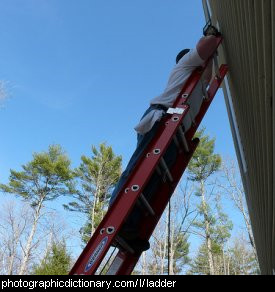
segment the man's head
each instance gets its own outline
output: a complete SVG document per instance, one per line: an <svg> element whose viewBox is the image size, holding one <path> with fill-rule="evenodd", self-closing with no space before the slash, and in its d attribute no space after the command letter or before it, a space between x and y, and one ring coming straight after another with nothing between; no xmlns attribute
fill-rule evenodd
<svg viewBox="0 0 275 292"><path fill-rule="evenodd" d="M181 51L180 51L176 58L176 63L178 63L183 56L187 54L190 50L191 49L185 49Z"/></svg>

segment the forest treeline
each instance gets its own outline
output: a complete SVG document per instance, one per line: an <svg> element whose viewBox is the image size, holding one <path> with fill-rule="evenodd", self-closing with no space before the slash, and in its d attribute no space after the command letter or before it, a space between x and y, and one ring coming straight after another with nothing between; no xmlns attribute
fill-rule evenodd
<svg viewBox="0 0 275 292"><path fill-rule="evenodd" d="M109 201L112 191L118 180L122 171L122 156L116 155L111 147L102 142L98 147L92 145L90 154L82 156L79 167L73 168L71 160L60 145L52 145L44 152L34 153L31 161L27 162L18 170L11 170L7 184L0 184L1 197L5 198L0 217L0 273L4 275L60 275L67 274L78 256L74 251L73 244L81 242L84 247L107 211ZM145 275L185 274L194 275L248 275L259 274L259 269L254 241L243 189L238 168L234 160L222 158L215 150L215 140L207 135L203 128L197 134L201 141L187 169L170 202L172 212L165 211L150 241L151 249L143 253L133 273ZM77 227L66 228L72 218L81 218ZM171 241L168 247L168 233Z"/></svg>

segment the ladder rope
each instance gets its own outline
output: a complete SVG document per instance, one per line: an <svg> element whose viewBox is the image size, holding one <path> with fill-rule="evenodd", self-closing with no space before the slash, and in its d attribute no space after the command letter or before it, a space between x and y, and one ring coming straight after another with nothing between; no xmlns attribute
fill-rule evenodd
<svg viewBox="0 0 275 292"><path fill-rule="evenodd" d="M170 275L170 265L171 257L170 259L171 245L171 233L170 235L171 227L171 199L169 199L168 206L168 275Z"/></svg>

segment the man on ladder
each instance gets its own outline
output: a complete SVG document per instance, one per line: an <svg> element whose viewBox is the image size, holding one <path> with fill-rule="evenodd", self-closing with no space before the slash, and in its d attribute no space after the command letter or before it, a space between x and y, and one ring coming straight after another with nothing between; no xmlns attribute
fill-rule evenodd
<svg viewBox="0 0 275 292"><path fill-rule="evenodd" d="M137 147L111 196L110 205L112 204L134 168L145 149L152 140L159 126L161 120L168 110L173 104L188 78L197 67L203 66L206 61L214 54L216 47L216 38L221 35L214 26L208 25L204 30L204 35L197 44L195 49L186 49L181 51L176 58L176 64L170 75L167 86L163 93L150 101L150 106L143 115L141 120L135 128L137 132ZM137 253L147 250L150 246L149 241L139 238L138 230L138 223L141 212L136 205L127 219L119 233L119 237ZM206 93L205 89L211 80L213 63L209 62L208 66L205 71L203 77L194 90L192 95L189 100L190 109L183 122L183 131L186 133L194 122L195 118L199 111ZM155 173L151 178L146 188L143 193L147 200L149 200L163 177ZM172 142L165 155L165 160L168 166L172 165L175 161L177 148Z"/></svg>

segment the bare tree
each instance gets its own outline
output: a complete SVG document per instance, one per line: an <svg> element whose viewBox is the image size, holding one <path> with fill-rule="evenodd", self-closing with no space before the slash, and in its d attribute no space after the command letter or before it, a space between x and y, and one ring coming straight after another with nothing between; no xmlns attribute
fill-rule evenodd
<svg viewBox="0 0 275 292"><path fill-rule="evenodd" d="M162 275L164 274L165 266L165 258L167 251L167 226L166 222L168 222L163 218L167 217L167 213L165 213L162 217L153 234L153 241L151 250L152 252L152 260L150 264L148 269L150 274L158 274Z"/></svg>
<svg viewBox="0 0 275 292"><path fill-rule="evenodd" d="M229 275L254 275L259 273L259 268L258 264L257 259L254 254L252 246L246 241L246 237L243 233L236 236L226 250L223 250L223 253L219 255L215 258L216 263L216 267L220 274Z"/></svg>
<svg viewBox="0 0 275 292"><path fill-rule="evenodd" d="M170 220L169 218L167 209L167 218L166 222L167 228L167 233L170 232L170 246L167 245L168 250L169 254L169 261L168 272L170 275L177 274L179 271L176 270L177 264L181 257L181 262L180 266L184 266L189 260L187 256L189 252L189 245L187 242L188 233L191 227L196 219L198 215L198 211L192 203L195 191L194 183L190 184L190 181L186 180L182 182L174 195L173 200L171 200L171 209ZM184 251L179 255L179 250Z"/></svg>
<svg viewBox="0 0 275 292"><path fill-rule="evenodd" d="M256 258L257 258L257 254L250 219L246 202L245 194L238 169L235 162L231 159L225 159L222 165L222 181L219 182L219 186L223 191L231 200L234 204L236 208L241 214L244 220L245 225L249 240L254 252Z"/></svg>
<svg viewBox="0 0 275 292"><path fill-rule="evenodd" d="M1 269L3 274L11 275L18 273L21 261L20 252L21 247L22 243L22 239L27 232L28 231L28 227L31 223L31 216L30 218L31 209L27 205L23 204L19 206L13 201L8 201L2 205L3 211L1 212L0 235L0 239L2 251L2 265Z"/></svg>
<svg viewBox="0 0 275 292"><path fill-rule="evenodd" d="M77 231L73 231L67 227L60 215L55 211L44 207L44 211L40 213L39 219L36 227L36 231L32 239L31 244L29 239L31 234L32 234L34 222L36 219L34 210L29 206L18 201L9 200L2 204L2 209L0 213L0 274L11 275L20 274L24 260L24 256L28 251L28 260L26 264L24 264L24 274L30 274L34 265L38 263L51 248L53 242L57 243L70 238L76 235L72 232L79 234Z"/></svg>
<svg viewBox="0 0 275 292"><path fill-rule="evenodd" d="M246 236L242 233L235 238L231 247L230 247L228 252L229 256L230 264L228 265L231 269L230 273L236 275L252 275L259 274L260 272L259 266L257 258L254 253L253 248L246 240Z"/></svg>
<svg viewBox="0 0 275 292"><path fill-rule="evenodd" d="M74 230L69 227L62 217L57 211L49 209L44 207L44 211L40 220L39 219L39 223L36 234L35 239L33 243L30 255L30 260L28 265L28 269L29 273L32 272L34 266L36 266L38 262L42 261L45 257L52 249L54 245L63 243L68 241L68 245L69 253L72 249L69 245L71 239L77 236L79 241L79 233L77 229Z"/></svg>

